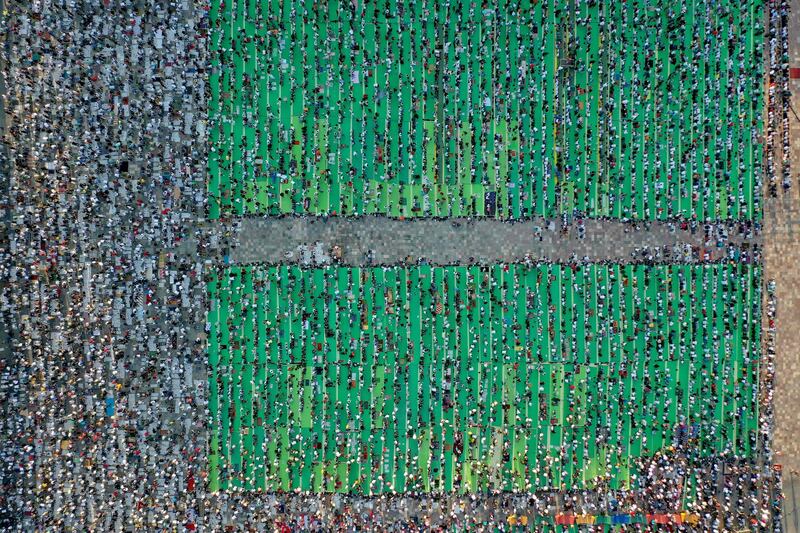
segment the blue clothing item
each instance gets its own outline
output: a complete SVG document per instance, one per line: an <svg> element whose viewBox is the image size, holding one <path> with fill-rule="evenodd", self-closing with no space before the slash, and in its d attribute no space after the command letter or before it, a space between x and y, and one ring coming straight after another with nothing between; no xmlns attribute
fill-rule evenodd
<svg viewBox="0 0 800 533"><path fill-rule="evenodd" d="M614 525L623 524L627 524L631 523L631 519L630 515L624 514L619 514L615 515L612 515L612 524Z"/></svg>
<svg viewBox="0 0 800 533"><path fill-rule="evenodd" d="M106 416L109 417L114 416L115 412L115 401L113 397L107 397L105 401L106 403Z"/></svg>

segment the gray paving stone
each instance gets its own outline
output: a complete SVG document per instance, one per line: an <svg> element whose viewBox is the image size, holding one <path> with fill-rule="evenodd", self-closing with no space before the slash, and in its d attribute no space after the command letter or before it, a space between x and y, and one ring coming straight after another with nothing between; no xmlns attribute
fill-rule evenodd
<svg viewBox="0 0 800 533"><path fill-rule="evenodd" d="M280 218L247 218L242 221L236 240L239 244L231 250L231 260L236 263L274 263L302 261L300 247L320 242L326 251L338 245L343 251L342 263L350 265L369 265L368 253L372 251L372 264L395 264L422 258L432 264L454 264L518 262L527 258L565 262L575 258L580 260L626 262L644 257L636 251L646 248L674 248L684 245L708 248L713 259L722 258L726 249L717 246L717 238L707 238L701 225L695 233L666 223L634 224L611 220L585 220L583 237L576 221L562 228L561 220L537 220L510 222L483 219L413 220L395 220L379 217L317 219L313 218L284 217ZM737 225L726 229L728 242L740 248L744 245L751 247L761 242L757 234L748 237L739 234ZM677 256L663 256L661 260L686 260Z"/></svg>

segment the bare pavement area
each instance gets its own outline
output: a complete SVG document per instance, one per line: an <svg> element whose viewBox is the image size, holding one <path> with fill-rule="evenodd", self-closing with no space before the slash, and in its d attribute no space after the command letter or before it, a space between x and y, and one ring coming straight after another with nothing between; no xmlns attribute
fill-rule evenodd
<svg viewBox="0 0 800 533"><path fill-rule="evenodd" d="M753 250L761 239L754 231L741 225L681 227L680 223L635 223L612 220L573 220L564 225L561 219L541 219L513 222L488 219L398 220L370 216L358 218L311 218L307 217L247 218L241 221L237 235L238 245L231 250L231 260L238 263L302 261L302 246L313 247L318 242L325 251L337 246L342 250L341 263L351 265L394 264L422 259L432 264L442 265L508 262L519 262L525 259L557 261L605 261L621 263L646 260L680 262L691 262L703 259L718 260L732 249Z"/></svg>
<svg viewBox="0 0 800 533"><path fill-rule="evenodd" d="M800 531L800 453L800 354L800 337L797 333L797 327L800 322L800 196L796 170L790 167L793 186L778 198L768 198L765 202L763 231L765 280L774 280L777 305L775 323L775 373L774 396L775 427L773 444L774 460L782 470L784 502L784 526L787 533ZM783 163L800 161L800 119L795 111L800 108L800 80L789 80L791 111L788 118L790 148ZM788 31L789 64L792 68L800 65L800 1L792 0Z"/></svg>

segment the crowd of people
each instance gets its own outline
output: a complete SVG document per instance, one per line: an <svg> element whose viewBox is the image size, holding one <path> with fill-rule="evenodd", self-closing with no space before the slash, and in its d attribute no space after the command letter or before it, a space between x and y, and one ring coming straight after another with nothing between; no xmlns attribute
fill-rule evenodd
<svg viewBox="0 0 800 533"><path fill-rule="evenodd" d="M211 406L215 486L246 489L392 491L532 489L559 485L574 491L605 476L611 489L626 486L661 494L650 503L683 501L692 510L694 496L680 498L681 491L704 492L710 501L717 485L707 482L705 461L700 479L683 472L671 495L663 482L644 489L627 457L645 456L669 446L677 447L693 462L714 454L742 461L767 453L757 414L759 340L753 332L758 325L761 280L758 267L635 266L574 265L570 268L542 264L453 267L420 266L302 270L292 267L232 267L212 275L210 325ZM560 452L534 445L553 441ZM262 328L257 316L273 317ZM586 383L605 383L598 391Z"/></svg>
<svg viewBox="0 0 800 533"><path fill-rule="evenodd" d="M610 488L592 493L568 490L530 494L410 495L385 494L380 496L263 494L244 491L209 492L208 366L205 280L211 266L227 263L236 226L226 219L207 223L206 143L212 128L206 118L209 74L215 74L206 42L213 30L207 6L187 0L39 0L5 3L3 17L3 172L6 176L0 305L9 334L0 338L0 400L4 409L0 427L4 445L0 450L0 528L7 530L108 531L179 529L237 530L300 529L420 529L491 526L524 529L555 516L635 513L644 522L649 514L675 513L681 494L677 478L695 468L698 481L695 509L704 530L749 524L763 529L778 514L779 498L773 474L744 459L700 463L681 445L636 467L649 475L638 490ZM759 432L766 464L770 462L771 391L774 326L772 322L763 363ZM315 244L293 251L303 264L328 265L341 257L341 250ZM707 227L709 248L729 252L719 227ZM758 263L758 249L745 253L733 246L727 259ZM782 47L786 37L778 28L769 45ZM659 251L643 250L645 261L657 261ZM784 1L771 3L772 10L787 10ZM569 170L557 161L552 172ZM515 204L496 197L497 205ZM705 257L697 249L688 256Z"/></svg>
<svg viewBox="0 0 800 533"><path fill-rule="evenodd" d="M497 10L491 3L413 1L336 4L273 3L252 21L238 14L230 3L211 2L211 52L222 68L211 80L211 116L227 128L211 138L210 207L211 217L248 214L388 214L395 217L483 216L513 219L578 212L585 216L648 220L754 218L760 211L763 86L763 0L693 0L677 4L577 2L574 7L559 0L523 3ZM780 57L780 33L773 38Z"/></svg>
<svg viewBox="0 0 800 533"><path fill-rule="evenodd" d="M772 197L778 196L778 182L785 193L792 185L790 158L791 151L789 122L791 103L791 93L789 89L789 0L778 0L771 3L768 15L767 35L769 40L768 50L769 60L766 133L765 138L765 169L767 190ZM780 150L775 146L780 145ZM780 134L780 140L776 139Z"/></svg>
<svg viewBox="0 0 800 533"><path fill-rule="evenodd" d="M201 511L200 485L205 458L203 402L205 351L201 336L205 319L203 285L204 260L225 246L226 232L202 232L196 225L205 213L205 118L207 52L201 41L208 27L205 12L192 2L127 2L46 0L31 2L5 2L3 17L4 137L10 179L7 204L8 246L3 248L4 316L13 326L8 362L3 370L3 489L4 530L119 531L191 523Z"/></svg>

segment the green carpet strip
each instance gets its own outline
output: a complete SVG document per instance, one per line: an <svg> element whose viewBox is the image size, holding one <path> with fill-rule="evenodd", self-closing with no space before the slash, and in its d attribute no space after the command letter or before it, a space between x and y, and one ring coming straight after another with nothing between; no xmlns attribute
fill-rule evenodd
<svg viewBox="0 0 800 533"><path fill-rule="evenodd" d="M549 488L591 488L602 482L614 488L636 487L635 460L676 445L698 458L721 454L749 458L754 451L758 416L757 392L760 346L760 266L720 264L697 266L590 265L574 267L542 264L537 266L344 268L303 269L293 266L250 266L219 269L208 282L210 333L209 337L210 481L211 490L313 491L376 494L391 492L478 491L528 491ZM684 496L691 499L691 479Z"/></svg>

